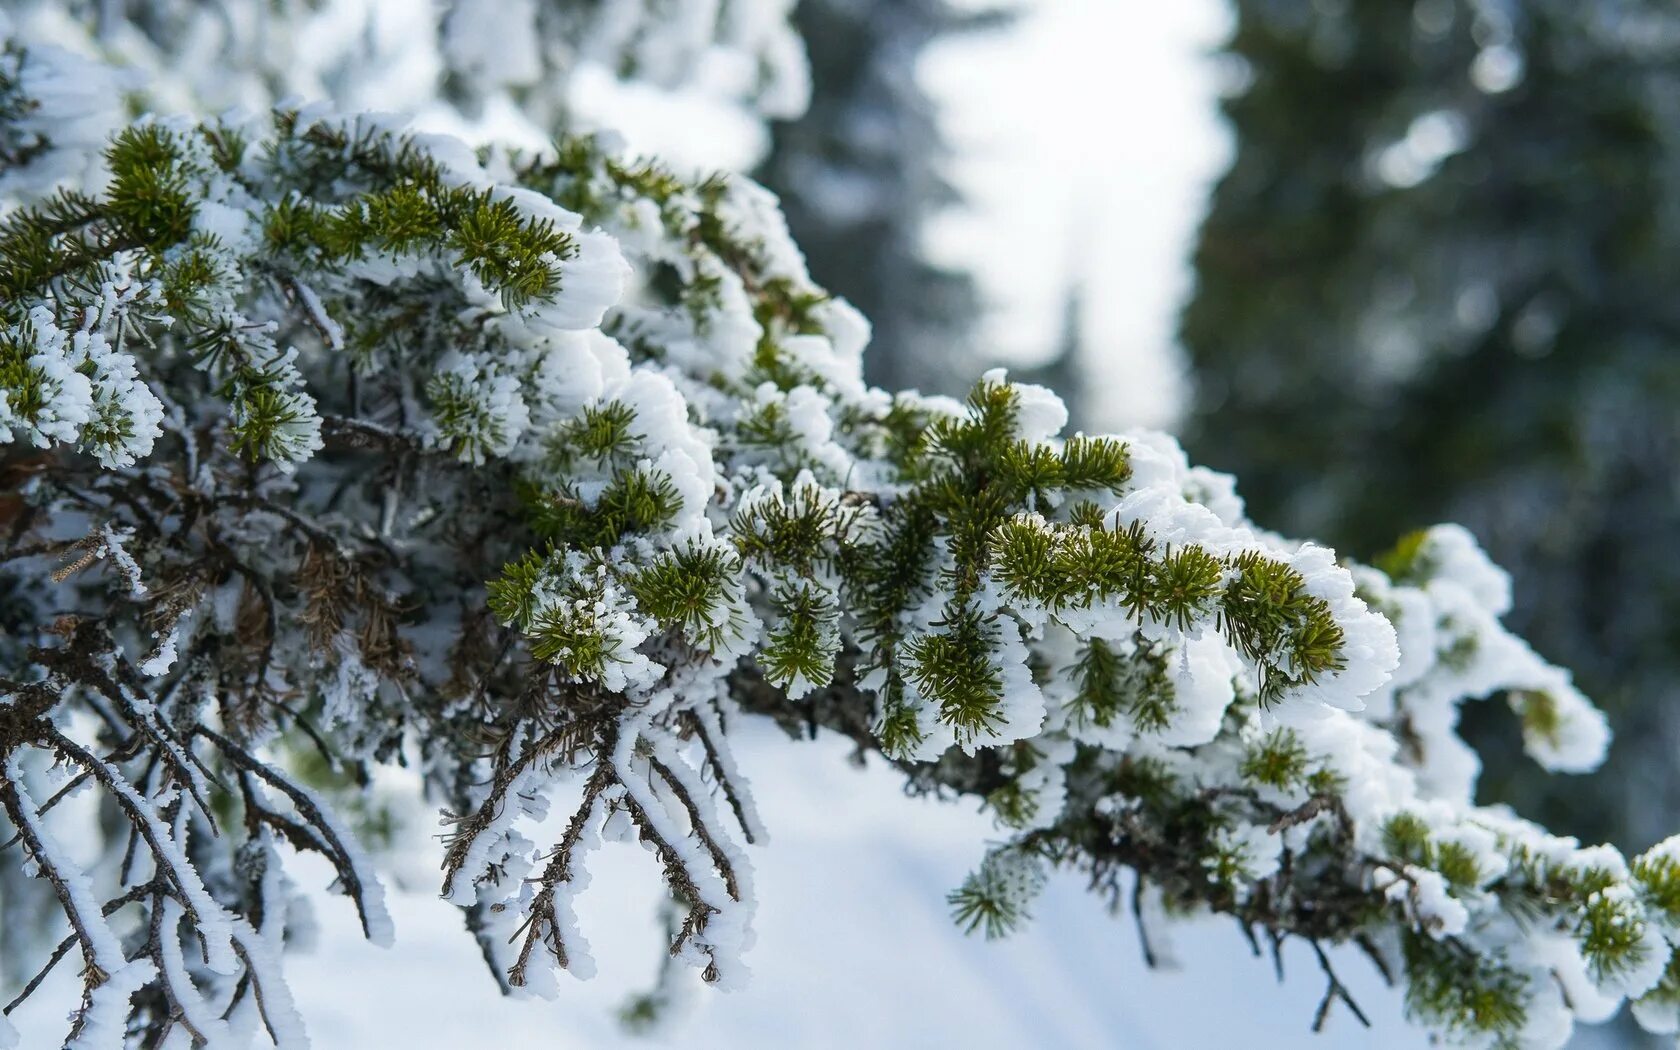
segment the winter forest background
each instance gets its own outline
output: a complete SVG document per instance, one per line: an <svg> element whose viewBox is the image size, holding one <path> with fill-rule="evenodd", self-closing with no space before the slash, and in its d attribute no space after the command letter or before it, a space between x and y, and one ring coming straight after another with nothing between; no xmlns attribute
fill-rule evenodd
<svg viewBox="0 0 1680 1050"><path fill-rule="evenodd" d="M1605 709L1617 734L1602 772L1550 778L1528 761L1504 705L1467 705L1465 734L1483 755L1479 800L1508 801L1557 832L1638 852L1673 831L1680 808L1680 567L1671 554L1680 514L1680 15L1659 0L1189 0L1141 5L1120 0L800 0L792 15L809 55L810 85L774 85L782 99L675 96L589 68L570 89L578 114L622 131L631 147L687 165L752 173L778 195L815 281L854 303L874 324L864 371L871 384L958 396L992 366L1063 392L1076 430L1152 426L1180 435L1193 462L1236 474L1253 520L1370 561L1411 528L1461 521L1514 577L1513 627ZM317 894L318 942L291 966L293 990L317 1047L883 1046L1422 1047L1429 1039L1358 951L1338 951L1337 964L1374 1028L1338 1011L1320 1035L1308 1031L1324 988L1311 952L1289 945L1282 983L1227 920L1199 919L1142 948L1130 913L1109 918L1075 873L1055 873L1024 928L999 942L962 934L945 903L996 831L975 805L905 797L900 776L879 763L856 769L838 738L790 748L771 727L752 725L735 745L775 844L756 855L759 904L749 986L723 995L659 980L659 879L630 846L607 845L578 909L601 970L591 982L561 981L558 1001L503 1001L436 886L435 812L415 801L409 772L384 770L364 795L398 932L392 951L365 944L344 899ZM441 60L405 0L324 0L291 23L304 73L249 66L253 79L317 85L345 107L405 110ZM541 119L517 93L420 106L418 125L467 137L542 143ZM26 1047L54 1046L77 981L68 965L12 1016ZM219 106L262 96L206 52L181 80ZM7 1L0 11L69 41L82 5ZM1623 1018L1577 1031L1571 1047L1659 1046ZM39 923L0 882L0 943ZM512 62L518 44L490 34L461 62ZM331 64L349 39L371 57L351 69ZM303 863L299 883L324 886L331 874ZM640 1021L650 987L660 999L655 1021ZM7 955L0 987L25 979ZM458 5L484 16L497 0Z"/></svg>

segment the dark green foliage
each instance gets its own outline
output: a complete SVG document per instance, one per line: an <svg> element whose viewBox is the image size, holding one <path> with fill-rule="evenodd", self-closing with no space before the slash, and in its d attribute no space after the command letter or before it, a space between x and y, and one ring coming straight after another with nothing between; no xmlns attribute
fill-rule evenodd
<svg viewBox="0 0 1680 1050"><path fill-rule="evenodd" d="M1116 654L1109 642L1094 638L1086 646L1073 670L1074 679L1077 684L1074 700L1077 719L1102 727L1108 727L1124 707L1127 698L1120 685L1121 676L1130 670L1129 663Z"/></svg>
<svg viewBox="0 0 1680 1050"><path fill-rule="evenodd" d="M1409 931L1402 934L1407 983L1405 1001L1410 1016L1451 1036L1492 1036L1496 1045L1510 1045L1526 1018L1525 1003L1526 977L1468 951L1453 941L1437 941L1425 933Z"/></svg>
<svg viewBox="0 0 1680 1050"><path fill-rule="evenodd" d="M947 896L955 921L967 932L983 931L988 940L1006 936L1031 917L1027 905L1044 879L1038 859L1012 848L993 850L959 888Z"/></svg>
<svg viewBox="0 0 1680 1050"><path fill-rule="evenodd" d="M1383 829L1383 842L1390 862L1399 865L1412 865L1438 871L1454 889L1474 889L1482 882L1483 874L1475 855L1465 844L1455 841L1438 841L1431 837L1428 825L1413 813L1401 812L1388 820Z"/></svg>
<svg viewBox="0 0 1680 1050"><path fill-rule="evenodd" d="M45 390L45 378L29 361L36 338L28 321L23 321L17 329L0 332L0 387L6 391L8 407L13 414L22 419L33 419L44 406Z"/></svg>
<svg viewBox="0 0 1680 1050"><path fill-rule="evenodd" d="M1666 853L1662 854L1647 854L1637 859L1633 865L1633 873L1648 901L1668 917L1669 921L1680 923L1680 859Z"/></svg>
<svg viewBox="0 0 1680 1050"><path fill-rule="evenodd" d="M1680 86L1673 5L1654 0L1606 4L1528 0L1492 7L1463 0L1325 5L1306 0L1240 0L1228 54L1235 87L1223 106L1237 134L1237 157L1219 185L1196 252L1197 289L1181 331L1199 382L1185 442L1193 458L1239 475L1252 516L1284 531L1318 536L1355 558L1385 550L1403 530L1443 519L1465 523L1516 579L1513 627L1546 656L1569 665L1620 727L1613 767L1643 783L1636 798L1600 779L1564 787L1533 771L1487 713L1469 713L1468 738L1486 756L1483 790L1586 837L1641 845L1663 834L1680 792L1675 762L1680 646L1680 564L1668 554L1680 526L1680 438L1672 425L1680 400L1680 300L1672 285L1680 250L1680 129L1671 102ZM1409 554L1405 544L1378 566L1405 579Z"/></svg>
<svg viewBox="0 0 1680 1050"><path fill-rule="evenodd" d="M1007 936L1018 927L1026 916L1007 902L985 894L969 886L965 886L949 893L947 901L952 910L953 919L964 932L970 934L981 930L989 941Z"/></svg>
<svg viewBox="0 0 1680 1050"><path fill-rule="evenodd" d="M681 507L681 498L670 478L658 470L637 466L617 471L591 507L575 496L553 493L528 485L521 486L532 527L543 536L559 544L583 548L611 548L627 535L668 527Z"/></svg>
<svg viewBox="0 0 1680 1050"><path fill-rule="evenodd" d="M295 398L266 385L246 385L240 392L233 406L231 428L233 433L232 450L253 460L286 458L283 435L288 428L296 426L307 417Z"/></svg>
<svg viewBox="0 0 1680 1050"><path fill-rule="evenodd" d="M623 658L622 644L618 638L603 633L599 628L595 617L586 611L581 612L566 604L555 604L540 609L527 625L531 654L534 659L558 665L567 675L601 677L608 664Z"/></svg>
<svg viewBox="0 0 1680 1050"><path fill-rule="evenodd" d="M1343 668L1342 631L1324 601L1306 593L1304 579L1291 567L1255 552L1244 552L1228 562L1192 544L1160 552L1138 522L1124 529L1084 525L1063 525L1018 518L998 526L993 544L997 577L1012 593L1055 610L1088 607L1092 602L1114 600L1137 616L1148 614L1180 626L1215 613L1228 640L1243 655L1270 668L1260 681L1260 701L1271 702L1292 685L1312 682L1321 674ZM1277 658L1286 656L1291 671L1282 670Z"/></svg>
<svg viewBox="0 0 1680 1050"><path fill-rule="evenodd" d="M1002 672L993 656L997 648L996 631L1014 627L993 625L970 605L949 606L935 632L914 637L903 649L904 673L924 696L938 705L941 720L955 728L959 741L969 741L1001 724Z"/></svg>
<svg viewBox="0 0 1680 1050"><path fill-rule="evenodd" d="M499 290L509 308L552 296L559 288L559 263L576 252L572 237L546 221L533 221L520 215L511 201L487 191L445 185L423 167L397 184L331 207L288 198L276 204L264 222L267 239L278 253L341 264L381 251L404 253L435 245L453 253L487 286Z"/></svg>
<svg viewBox="0 0 1680 1050"><path fill-rule="evenodd" d="M1063 448L1060 459L1060 484L1067 489L1118 492L1131 475L1131 466L1123 444L1111 438L1091 437L1080 434L1069 439Z"/></svg>
<svg viewBox="0 0 1680 1050"><path fill-rule="evenodd" d="M174 134L158 124L131 126L120 131L105 155L112 175L106 199L115 234L123 242L157 251L185 239L197 208L188 187L181 145L175 141Z"/></svg>
<svg viewBox="0 0 1680 1050"><path fill-rule="evenodd" d="M986 795L985 803L1001 827L1018 829L1027 827L1035 818L1042 817L1040 800L1030 791L1023 787L1021 777L1030 773L1044 761L1044 755L1029 742L1018 742L1008 747L999 749L1000 765L1010 779Z"/></svg>
<svg viewBox="0 0 1680 1050"><path fill-rule="evenodd" d="M728 599L740 571L739 560L732 552L720 547L691 543L659 555L650 563L625 574L626 585L642 610L660 622L679 626L692 641L708 649L717 650L731 627L730 616L740 614L729 606Z"/></svg>
<svg viewBox="0 0 1680 1050"><path fill-rule="evenodd" d="M1351 582L1318 552L1300 555L1191 504L1212 486L1152 468L1134 489L1132 452L1115 439L1054 440L1044 393L988 377L961 404L861 392L849 353L854 329L809 283L761 197L718 179L686 185L655 165L606 160L597 141L562 142L557 159L511 163L524 191L576 203L647 275L646 295L618 299L595 334L556 338L544 307L574 246L514 187L466 190L421 148L357 121L307 126L281 112L275 134L143 124L112 150L129 175L102 197L61 196L12 218L0 251L59 327L83 322L134 354L61 358L90 374L120 363L153 384L170 424L128 462L97 466L62 433L46 458L21 446L0 468L33 488L0 508L21 521L3 558L27 574L17 664L5 680L9 748L45 749L111 787L138 777L115 803L166 811L135 826L186 836L186 793L241 790L237 804L192 800L207 821L327 851L351 897L361 876L329 826L244 748L345 747L335 792L364 781L372 763L415 760L448 806L444 880L508 989L573 960L571 899L601 831L631 830L659 858L672 898L670 951L712 981L732 975L751 896L732 843L762 830L736 783L725 735L741 715L768 714L799 733L833 728L902 769L912 789L982 798L1007 835L951 900L962 924L998 936L1023 919L1050 863L1077 868L1114 900L1125 872L1172 909L1209 908L1274 938L1333 944L1368 938L1387 958L1414 924L1441 933L1456 914L1398 897L1397 864L1430 864L1475 912L1461 945L1475 980L1506 970L1500 923L1535 920L1579 941L1598 974L1629 974L1651 942L1641 895L1673 896L1657 859L1635 888L1600 854L1425 789L1406 728L1332 711L1326 734L1255 709L1355 660L1385 660L1385 625L1335 594ZM1448 1028L1487 1027L1495 1011L1448 966L1427 963L1418 1001ZM32 332L14 325L0 346L0 372L25 408L53 396L22 373ZM186 884L171 851L151 850L164 875L111 905L157 908ZM162 294L84 322L112 279L138 274ZM1411 800L1431 824L1393 829L1395 859L1372 851L1369 825ZM1485 818L1523 855L1507 875L1480 871ZM1301 703L1354 702L1381 668L1362 666ZM134 1001L135 1033L179 1019L164 988ZM1518 644L1491 622L1447 631L1451 644ZM693 348L755 323L762 337L714 358ZM1571 736L1563 691L1527 703ZM559 785L577 802L562 831L544 816ZM124 772L62 734L82 722ZM248 235L209 202L230 194L254 222ZM228 903L257 925L277 917L263 897ZM16 785L0 785L13 825L30 825ZM1344 790L1368 772L1401 801ZM57 851L23 842L49 883ZM61 892L72 928L97 918ZM267 814L255 777L288 796ZM193 206L229 243L191 230ZM1239 659L1189 649L1225 638Z"/></svg>
<svg viewBox="0 0 1680 1050"><path fill-rule="evenodd" d="M1207 613L1218 595L1224 570L1220 560L1200 547L1189 545L1174 551L1169 547L1160 563L1150 574L1150 591L1148 604L1164 619L1183 629Z"/></svg>
<svg viewBox="0 0 1680 1050"><path fill-rule="evenodd" d="M1243 777L1279 790L1288 790L1298 785L1305 777L1308 767L1309 757L1296 734L1286 727L1271 732L1257 743L1250 746L1245 754L1240 770Z"/></svg>
<svg viewBox="0 0 1680 1050"><path fill-rule="evenodd" d="M142 250L155 255L187 238L197 206L187 183L193 172L184 160L176 133L154 123L123 128L105 152L111 180L100 198L66 190L28 208L12 210L0 224L0 290L14 311L19 301L34 298L53 281L88 282L96 275L98 265L118 251Z"/></svg>
<svg viewBox="0 0 1680 1050"><path fill-rule="evenodd" d="M1582 904L1575 934L1590 975L1597 981L1611 980L1643 965L1654 951L1664 950L1667 946L1659 939L1656 944L1645 943L1646 927L1632 903L1607 894L1594 894Z"/></svg>
<svg viewBox="0 0 1680 1050"><path fill-rule="evenodd" d="M523 627L528 623L536 605L534 590L541 578L546 560L545 556L533 550L504 566L500 576L486 584L489 609L499 622Z"/></svg>
<svg viewBox="0 0 1680 1050"><path fill-rule="evenodd" d="M1429 844L1428 825L1413 813L1401 812L1388 820L1383 828L1383 839L1385 850L1395 862L1428 865Z"/></svg>
<svg viewBox="0 0 1680 1050"><path fill-rule="evenodd" d="M826 685L833 679L835 654L839 645L838 624L839 613L832 594L820 585L808 580L783 580L772 590L771 604L778 617L757 658L768 682L791 689L794 683L818 687Z"/></svg>
<svg viewBox="0 0 1680 1050"><path fill-rule="evenodd" d="M1168 672L1168 662L1157 647L1138 636L1133 651L1123 654L1114 643L1094 638L1084 646L1079 658L1069 672L1077 687L1071 699L1072 714L1077 724L1109 727L1121 713L1142 733L1159 732L1167 727L1177 708L1174 684Z"/></svg>
<svg viewBox="0 0 1680 1050"><path fill-rule="evenodd" d="M841 553L840 547L854 539L853 534L860 521L860 510L830 501L815 486L795 485L787 498L765 498L745 507L736 513L731 523L737 548L745 558L762 560L766 565L781 565L801 573L809 573L820 567L830 567Z"/></svg>

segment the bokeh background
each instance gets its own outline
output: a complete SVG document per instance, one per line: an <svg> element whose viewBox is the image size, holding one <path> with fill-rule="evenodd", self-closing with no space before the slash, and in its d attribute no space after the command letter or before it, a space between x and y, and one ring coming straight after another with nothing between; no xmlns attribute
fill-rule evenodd
<svg viewBox="0 0 1680 1050"><path fill-rule="evenodd" d="M1196 461L1234 473L1257 521L1369 560L1414 527L1448 519L1466 523L1515 577L1515 626L1607 708L1618 736L1602 774L1549 779L1523 760L1510 721L1468 714L1467 732L1486 757L1480 792L1582 838L1643 850L1680 817L1680 557L1680 9L1670 0L1026 0L802 0L796 14L811 55L813 102L804 118L765 126L724 110L672 106L601 77L581 80L576 104L625 129L632 146L690 164L752 171L780 194L814 276L874 319L869 378L883 385L956 393L994 364L1063 390L1082 429L1152 426L1179 433ZM1226 925L1193 923L1156 948L1169 965L1147 970L1131 916L1110 916L1072 875L1054 880L1028 930L1003 943L964 937L947 919L944 895L977 861L990 826L967 806L904 797L891 771L853 766L837 741L790 747L760 728L741 756L775 839L755 854L763 900L751 988L727 995L695 989L656 1032L629 1033L616 1008L653 980L659 954L653 870L631 847L609 848L582 910L603 976L563 986L560 1002L501 1002L453 911L435 898L430 817L395 803L411 786L383 780L399 941L390 953L360 943L341 901L319 896L320 942L292 971L319 1048L854 1047L1413 1047L1425 1041L1402 1024L1399 999L1357 955L1337 960L1376 1028L1337 1012L1322 1035L1308 1032L1322 984L1313 959L1285 953L1283 981ZM331 88L345 104L405 109L407 0L327 4L312 31L324 43L358 34L397 59ZM455 112L420 112L421 124L476 137L520 137L518 115L490 106L466 127ZM41 994L19 1013L27 1045L47 1046L59 999ZM1632 1029L1614 1024L1578 1035L1574 1046L1645 1046Z"/></svg>

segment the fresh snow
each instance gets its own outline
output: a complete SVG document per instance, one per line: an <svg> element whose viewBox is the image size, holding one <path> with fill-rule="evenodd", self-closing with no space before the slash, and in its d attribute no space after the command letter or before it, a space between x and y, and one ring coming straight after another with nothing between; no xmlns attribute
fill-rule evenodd
<svg viewBox="0 0 1680 1050"><path fill-rule="evenodd" d="M364 941L349 902L320 892L331 876L315 859L288 862L299 885L310 890L320 929L316 951L293 960L289 983L316 1050L535 1048L546 1050L633 1050L644 1047L923 1050L929 1047L1190 1050L1240 1043L1251 1050L1425 1050L1428 1036L1403 1021L1400 1001L1356 950L1331 952L1339 973L1375 1025L1369 1032L1339 1006L1319 1036L1309 1030L1323 985L1316 961L1304 943L1285 947L1285 983L1277 985L1270 958L1254 959L1234 925L1222 920L1152 927L1159 955L1167 933L1177 970L1148 970L1129 910L1111 918L1077 875L1054 872L1021 931L1000 942L963 934L951 921L945 898L978 863L992 824L969 804L905 798L901 778L876 760L860 772L848 762L850 747L834 736L793 745L766 723L748 721L733 728L735 759L749 775L775 847L751 849L758 901L749 985L733 992L705 988L683 967L685 1017L649 1039L628 1034L612 1016L627 996L650 987L662 948L654 921L657 875L635 845L608 843L588 858L592 882L575 903L601 974L589 982L559 978L556 999L502 1000L455 908L437 898L428 821L417 819L388 899L397 933L393 950L381 950ZM46 1046L61 1031L69 967L17 1014L24 1047Z"/></svg>

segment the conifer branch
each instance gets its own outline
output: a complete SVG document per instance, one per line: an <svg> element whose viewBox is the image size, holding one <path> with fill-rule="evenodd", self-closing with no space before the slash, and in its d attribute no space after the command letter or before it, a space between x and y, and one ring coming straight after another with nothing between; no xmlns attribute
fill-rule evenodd
<svg viewBox="0 0 1680 1050"><path fill-rule="evenodd" d="M1500 624L1507 581L1460 528L1427 529L1372 569L1250 523L1228 479L1193 466L1161 435L1064 436L1066 409L1051 391L989 372L962 402L868 389L857 367L868 323L811 282L770 198L744 178L691 179L572 134L545 155L468 151L367 118L282 108L260 118L121 122L97 156L100 189L14 200L0 225L0 477L20 476L0 569L0 801L89 961L80 1025L205 1037L255 1015L282 1045L298 1030L276 959L287 928L280 846L323 854L373 940L389 937L379 883L339 812L376 765L409 762L447 806L442 878L504 987L544 989L556 971L592 968L571 904L599 839L635 835L649 847L679 909L669 953L711 983L740 980L754 902L746 845L764 838L728 727L765 715L799 737L830 729L891 764L914 790L983 799L1003 836L950 898L960 923L997 937L1024 921L1051 868L1081 871L1098 894L1229 916L1257 941L1308 940L1328 981L1316 1024L1339 998L1359 1015L1323 949L1357 943L1402 981L1414 1017L1445 1034L1508 1041L1572 1018L1559 979L1655 1008L1680 996L1669 939L1680 923L1675 839L1629 861L1474 802L1472 765L1454 727L1464 702L1507 696L1535 760L1562 773L1597 765L1609 731L1585 696ZM54 762L82 778L121 829L109 848L117 895L97 901L49 835L63 783L30 793ZM70 147L16 124L55 108L0 83L0 137L31 167ZM143 951L116 949L103 906L143 912ZM559 798L574 806L558 842L543 848L531 834ZM187 978L182 944L196 943L204 976Z"/></svg>

